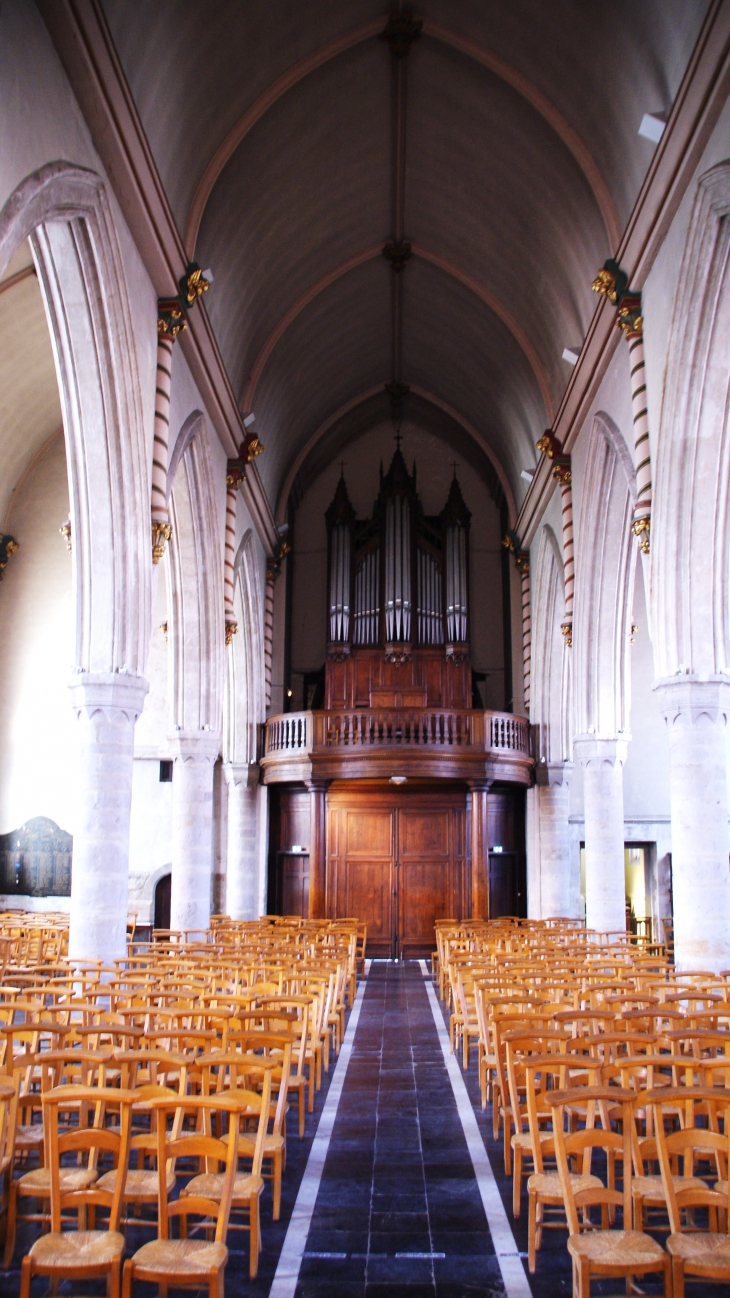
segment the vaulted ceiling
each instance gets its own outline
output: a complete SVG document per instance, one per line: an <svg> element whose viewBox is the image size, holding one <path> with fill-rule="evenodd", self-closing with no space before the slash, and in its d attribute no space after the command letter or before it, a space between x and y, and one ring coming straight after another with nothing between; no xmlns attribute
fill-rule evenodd
<svg viewBox="0 0 730 1298"><path fill-rule="evenodd" d="M196 0L103 0L103 8L188 255L216 273L206 304L241 409L253 412L266 453L257 463L271 500L281 516L289 489L312 455L330 454L383 415L383 386L394 381L408 387L409 413L453 443L470 441L484 470L518 504L526 488L520 471L536 464L535 441L552 418L571 372L561 352L582 342L595 302L589 287L599 265L614 251L653 155L653 145L637 134L642 115L669 110L707 9L707 0L550 0L424 0L415 14L421 32L401 59L381 36L391 12L378 1L219 0L203 5ZM398 273L382 251L393 240L410 244L410 255Z"/></svg>

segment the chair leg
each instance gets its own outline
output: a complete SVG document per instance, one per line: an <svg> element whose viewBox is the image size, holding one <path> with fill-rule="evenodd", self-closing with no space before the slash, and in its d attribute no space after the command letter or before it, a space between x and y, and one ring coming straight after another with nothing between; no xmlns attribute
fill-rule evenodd
<svg viewBox="0 0 730 1298"><path fill-rule="evenodd" d="M256 1278L258 1269L258 1262L260 1249L259 1236L259 1199L257 1194L251 1197L249 1208L250 1222L250 1261L249 1270L251 1279Z"/></svg>
<svg viewBox="0 0 730 1298"><path fill-rule="evenodd" d="M513 1175L513 1216L516 1220L519 1218L521 1202L522 1159L522 1148L518 1145L514 1150Z"/></svg>
<svg viewBox="0 0 730 1298"><path fill-rule="evenodd" d="M298 1091L299 1117L299 1135L300 1139L304 1137L305 1123L305 1105L304 1086L299 1086Z"/></svg>
<svg viewBox="0 0 730 1298"><path fill-rule="evenodd" d="M537 1245L536 1236L536 1231L537 1227L536 1220L537 1194L533 1191L528 1189L528 1269L530 1274L534 1274L536 1266L536 1249Z"/></svg>
<svg viewBox="0 0 730 1298"><path fill-rule="evenodd" d="M672 1288L673 1298L684 1298L685 1293L684 1272L684 1266L683 1259L677 1256L671 1258L672 1270Z"/></svg>
<svg viewBox="0 0 730 1298"><path fill-rule="evenodd" d="M20 1292L19 1298L29 1298L30 1292L30 1287L32 1271L32 1262L30 1256L25 1256L22 1262Z"/></svg>
<svg viewBox="0 0 730 1298"><path fill-rule="evenodd" d="M7 1271L11 1265L15 1247L17 1224L17 1201L18 1197L17 1182L13 1181L10 1187L7 1218L6 1236L3 1260L3 1270Z"/></svg>
<svg viewBox="0 0 730 1298"><path fill-rule="evenodd" d="M272 1170L273 1172L273 1220L278 1221L280 1217L282 1174L283 1150L279 1149L274 1153Z"/></svg>
<svg viewBox="0 0 730 1298"><path fill-rule="evenodd" d="M130 1259L124 1263L122 1286L122 1298L131 1298L132 1292L132 1284L134 1268L132 1260Z"/></svg>

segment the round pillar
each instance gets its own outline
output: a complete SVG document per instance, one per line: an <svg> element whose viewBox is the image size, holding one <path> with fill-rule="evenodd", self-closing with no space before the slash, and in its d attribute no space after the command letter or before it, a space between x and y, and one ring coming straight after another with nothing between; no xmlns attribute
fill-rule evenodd
<svg viewBox="0 0 730 1298"><path fill-rule="evenodd" d="M622 770L627 754L626 740L579 738L573 746L584 770L585 862L586 896L586 926L601 932L626 932L624 844L624 816Z"/></svg>
<svg viewBox="0 0 730 1298"><path fill-rule="evenodd" d="M540 918L575 917L575 890L573 886L570 853L569 818L569 788L573 767L571 763L539 763L536 769L540 866Z"/></svg>
<svg viewBox="0 0 730 1298"><path fill-rule="evenodd" d="M149 683L142 678L121 673L107 674L80 673L70 683L72 705L79 724L79 772L77 822L74 835L69 944L70 960L102 960L106 965L127 955L126 938L129 858L129 836L132 788L134 725L142 709Z"/></svg>
<svg viewBox="0 0 730 1298"><path fill-rule="evenodd" d="M250 920L258 917L256 897L256 855L258 808L258 778L259 768L256 764L238 763L226 763L223 768L228 790L228 819L226 897L226 913L235 920Z"/></svg>
<svg viewBox="0 0 730 1298"><path fill-rule="evenodd" d="M679 969L718 971L730 968L730 886L726 733L730 694L730 685L725 679L701 680L683 677L659 682L655 687L667 723L670 753L670 793L675 963Z"/></svg>
<svg viewBox="0 0 730 1298"><path fill-rule="evenodd" d="M177 732L173 737L174 764L173 781L172 876L171 893L171 929L176 930L208 929L211 910L213 788L213 773L220 746L220 736L213 731Z"/></svg>

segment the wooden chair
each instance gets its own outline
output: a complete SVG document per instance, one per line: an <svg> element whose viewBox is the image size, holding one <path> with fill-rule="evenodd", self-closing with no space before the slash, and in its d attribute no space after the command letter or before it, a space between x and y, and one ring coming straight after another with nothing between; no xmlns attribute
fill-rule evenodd
<svg viewBox="0 0 730 1298"><path fill-rule="evenodd" d="M91 1279L105 1276L109 1298L119 1298L124 1238L118 1230L129 1150L131 1098L128 1093L115 1088L65 1086L46 1092L43 1098L44 1124L47 1129L51 1211L51 1230L36 1240L22 1262L20 1298L29 1298L32 1278L36 1275L48 1276L54 1283L61 1279ZM92 1182L78 1183L60 1164L65 1153L86 1154L88 1166L95 1165L100 1152L111 1153L119 1173L113 1194ZM101 1102L120 1108L119 1130L112 1131L99 1126L73 1128L65 1132L60 1131L59 1112L73 1099L79 1107ZM98 1207L109 1209L107 1229L85 1229L87 1209L95 1214ZM62 1230L63 1209L76 1209L78 1216L78 1229Z"/></svg>
<svg viewBox="0 0 730 1298"><path fill-rule="evenodd" d="M622 1088L600 1086L552 1092L550 1096L557 1162L569 1230L568 1250L573 1262L573 1298L590 1298L591 1278L624 1278L630 1286L635 1276L662 1273L665 1298L670 1298L671 1268L669 1255L648 1235L630 1228L632 1217L631 1171L634 1094ZM571 1158L582 1158L584 1170L592 1149L609 1147L612 1143L620 1147L623 1166L623 1188L621 1192L608 1186L575 1189L571 1180L569 1162ZM586 1101L596 1105L622 1106L622 1135L593 1126L571 1133L565 1132L565 1113L567 1108ZM580 1210L589 1210L595 1205L601 1208L602 1228L581 1231ZM617 1206L623 1208L623 1229L606 1229L608 1210Z"/></svg>
<svg viewBox="0 0 730 1298"><path fill-rule="evenodd" d="M288 1035L256 1032L240 1038L237 1043L241 1052L230 1055L217 1054L199 1058L199 1066L210 1065L215 1081L207 1080L208 1093L225 1093L226 1081L230 1088L238 1089L240 1076L248 1079L256 1075L263 1076L263 1066L271 1072L271 1089L277 1096L271 1131L267 1129L264 1139L263 1161L270 1164L273 1190L273 1221L279 1221L283 1172L286 1160L286 1116L293 1041ZM240 1137L241 1152L253 1156L254 1149L243 1132ZM246 1088L250 1087L250 1079L242 1082Z"/></svg>
<svg viewBox="0 0 730 1298"><path fill-rule="evenodd" d="M228 1259L226 1240L238 1154L239 1115L244 1106L239 1096L186 1097L183 1111L199 1116L216 1112L229 1114L229 1140L225 1142L203 1132L177 1132L174 1125L178 1106L169 1100L158 1101L158 1136L159 1210L158 1239L145 1244L125 1263L123 1277L123 1298L131 1298L135 1279L158 1284L164 1293L170 1287L200 1290L207 1287L209 1298L223 1298L225 1269ZM172 1201L168 1192L166 1171L169 1161L191 1157L225 1165L225 1174L204 1173L205 1180L215 1178L220 1191L216 1200L207 1193L203 1178L197 1176L188 1184L188 1194ZM215 1220L214 1240L189 1238L189 1217ZM180 1238L172 1238L171 1227L176 1218L179 1222ZM174 1126L168 1134L168 1123ZM190 1188L196 1180L195 1191Z"/></svg>
<svg viewBox="0 0 730 1298"><path fill-rule="evenodd" d="M730 1284L730 1235L728 1231L728 1182L717 1175L724 1169L726 1178L730 1152L730 1094L725 1094L717 1088L691 1088L682 1087L648 1092L645 1100L656 1107L656 1133L661 1171L671 1230L666 1246L671 1260L674 1298L684 1298L686 1277ZM694 1125L694 1105L704 1103L724 1109L725 1133ZM686 1123L682 1129L668 1133L665 1128L665 1108L679 1103L687 1106ZM714 1164L717 1181L712 1189L703 1179L697 1186L692 1175L697 1160L708 1161ZM707 1208L711 1230L700 1231L695 1228L694 1210L698 1208ZM687 1183L678 1185L672 1163L682 1160ZM683 1214L689 1211L693 1215L689 1230L683 1225ZM725 1231L717 1231L718 1212L725 1218Z"/></svg>

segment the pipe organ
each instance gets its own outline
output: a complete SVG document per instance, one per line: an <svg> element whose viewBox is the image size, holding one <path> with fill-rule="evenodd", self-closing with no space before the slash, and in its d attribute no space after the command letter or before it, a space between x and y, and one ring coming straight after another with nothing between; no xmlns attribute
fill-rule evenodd
<svg viewBox="0 0 730 1298"><path fill-rule="evenodd" d="M349 498L343 474L326 515L329 545L327 706L337 706L334 699L341 697L341 706L370 706L373 690L383 704L392 692L386 663L398 668L411 663L410 673L401 671L398 681L413 678L409 696L414 706L439 705L470 706L469 670L463 672L464 681L435 687L433 682L444 673L425 665L425 657L447 663L447 671L457 663L468 665L468 548L470 516L455 475L443 510L436 517L426 517L416 489L416 466L410 473L398 446L387 473L380 469L380 490L370 519L357 519ZM354 673L361 683L340 688L334 682Z"/></svg>

